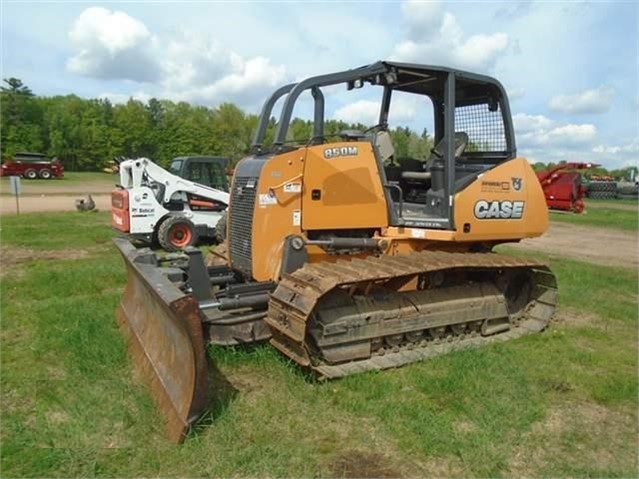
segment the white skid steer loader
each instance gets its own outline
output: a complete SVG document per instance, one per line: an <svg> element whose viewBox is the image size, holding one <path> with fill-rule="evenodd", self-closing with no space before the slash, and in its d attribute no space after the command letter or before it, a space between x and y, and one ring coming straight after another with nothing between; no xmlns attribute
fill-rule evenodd
<svg viewBox="0 0 639 479"><path fill-rule="evenodd" d="M132 237L150 244L157 242L166 251L177 251L195 244L201 237L213 238L219 242L223 240L224 227L218 224L225 214L229 201L229 193L201 185L172 174L147 158L125 159L119 165L120 182L112 192L112 225L115 229Z"/></svg>

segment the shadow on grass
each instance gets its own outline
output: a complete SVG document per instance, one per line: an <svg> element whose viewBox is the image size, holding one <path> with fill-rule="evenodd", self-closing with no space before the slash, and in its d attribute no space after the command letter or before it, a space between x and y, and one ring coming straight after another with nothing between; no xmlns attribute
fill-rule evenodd
<svg viewBox="0 0 639 479"><path fill-rule="evenodd" d="M189 437L196 436L202 434L209 428L214 426L217 419L224 415L237 396L239 392L220 370L211 358L207 358L209 391L208 389L209 405L206 411L196 422L189 433Z"/></svg>

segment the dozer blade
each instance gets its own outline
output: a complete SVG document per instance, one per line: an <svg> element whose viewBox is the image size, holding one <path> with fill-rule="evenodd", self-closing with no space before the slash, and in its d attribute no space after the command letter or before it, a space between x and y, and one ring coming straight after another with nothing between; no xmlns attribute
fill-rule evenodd
<svg viewBox="0 0 639 479"><path fill-rule="evenodd" d="M186 295L169 280L154 263L154 256L149 249L137 249L126 239L116 237L114 241L125 261L127 272L127 282L123 297L116 313L119 324L128 340L130 355L137 376L149 385L153 399L166 424L167 435L172 442L181 442L190 426L205 410L208 403L208 376L203 337L201 312L193 295Z"/></svg>

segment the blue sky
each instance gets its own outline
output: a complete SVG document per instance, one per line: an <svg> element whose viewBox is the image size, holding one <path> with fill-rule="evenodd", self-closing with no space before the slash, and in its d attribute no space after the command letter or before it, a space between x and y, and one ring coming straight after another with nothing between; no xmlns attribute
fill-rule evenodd
<svg viewBox="0 0 639 479"><path fill-rule="evenodd" d="M263 98L281 84L312 75L360 66L383 58L463 68L497 77L509 92L520 154L533 161L593 161L609 167L636 165L639 154L638 11L637 2L303 2L296 3L250 2L16 2L2 1L2 77L18 77L38 95L77 94L86 98L107 97L119 103L131 96L144 100L155 97L213 106L225 101L235 102L248 111L258 113ZM368 123L374 122L377 99L369 92L347 93L341 89L327 91L327 116ZM429 126L428 115L407 98L393 106L395 122L418 129ZM302 104L298 113L306 117L309 109Z"/></svg>

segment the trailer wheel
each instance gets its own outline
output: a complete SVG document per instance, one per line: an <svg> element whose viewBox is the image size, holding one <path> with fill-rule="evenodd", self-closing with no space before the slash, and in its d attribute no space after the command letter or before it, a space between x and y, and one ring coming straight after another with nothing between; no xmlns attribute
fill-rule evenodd
<svg viewBox="0 0 639 479"><path fill-rule="evenodd" d="M36 170L31 168L29 169L27 169L24 173L24 178L32 180L37 179L38 175Z"/></svg>
<svg viewBox="0 0 639 479"><path fill-rule="evenodd" d="M39 173L39 177L46 180L51 179L53 175L52 174L51 170L47 169L41 169Z"/></svg>
<svg viewBox="0 0 639 479"><path fill-rule="evenodd" d="M195 226L188 218L178 215L170 216L162 222L158 230L158 240L162 248L168 251L177 251L183 249L196 243L197 238Z"/></svg>

